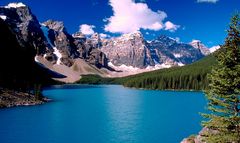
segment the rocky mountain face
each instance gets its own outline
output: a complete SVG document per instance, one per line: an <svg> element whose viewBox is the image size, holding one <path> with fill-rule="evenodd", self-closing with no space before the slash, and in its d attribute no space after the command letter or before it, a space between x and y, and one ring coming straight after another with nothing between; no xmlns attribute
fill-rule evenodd
<svg viewBox="0 0 240 143"><path fill-rule="evenodd" d="M175 66L180 65L184 65L192 63L204 57L205 55L198 49L189 44L182 43L172 38L162 35L157 38L149 43L149 48L151 49L154 61L158 62L157 63Z"/></svg>
<svg viewBox="0 0 240 143"><path fill-rule="evenodd" d="M83 59L84 59L89 63L94 65L99 68L104 67L108 67L107 61L108 63L108 61L105 54L101 51L100 51L99 47L101 47L101 40L99 34L96 33L91 36L92 37L87 39L85 35L79 32L78 32L74 34L73 33L74 42L77 47L77 49L80 55L78 56Z"/></svg>
<svg viewBox="0 0 240 143"><path fill-rule="evenodd" d="M12 3L7 6L3 7L0 7L0 14L3 19L8 25L16 36L19 43L22 47L26 47L31 46L35 48L36 54L43 54L47 49L46 42L42 31L40 27L41 27L38 20L37 20L36 16L33 15L29 7L21 3Z"/></svg>
<svg viewBox="0 0 240 143"><path fill-rule="evenodd" d="M77 58L79 55L78 51L77 53L77 48L75 44L74 45L74 40L72 36L69 34L64 26L63 22L49 20L45 22L44 22L41 27L42 31L44 31L45 38L47 39L49 45L54 52L49 52L45 53L44 57L49 60L52 61L57 61L57 64L61 64L61 63L69 67L73 65L73 59ZM51 56L55 53L55 57Z"/></svg>
<svg viewBox="0 0 240 143"><path fill-rule="evenodd" d="M210 48L208 48L199 40L194 40L190 43L189 44L195 48L200 50L203 55L205 55L205 56L210 54L212 52L208 49Z"/></svg>
<svg viewBox="0 0 240 143"><path fill-rule="evenodd" d="M20 45L18 37L9 25L0 18L0 63L1 67L0 74L0 88L2 87L6 87L6 88L25 91L26 89L33 88L34 85L37 84L45 85L54 83L52 79L50 78L55 76L52 73L52 76L48 70L43 68L34 62L34 58L36 53L31 49L34 49L31 45L25 46Z"/></svg>
<svg viewBox="0 0 240 143"><path fill-rule="evenodd" d="M102 42L101 51L103 51L107 56L107 57L111 63L117 66L123 65L136 67L143 68L149 65L152 66L154 65L154 61L152 60L150 50L147 46L147 43L140 32L135 32L137 33L126 34L121 36L121 37L109 39Z"/></svg>
<svg viewBox="0 0 240 143"><path fill-rule="evenodd" d="M107 65L106 58L104 54L94 46L88 45L83 41L79 41L69 34L64 26L63 22L49 20L41 24L36 17L31 11L29 7L21 3L12 3L4 7L0 7L0 15L4 20L10 27L16 35L19 42L23 47L27 47L27 45L31 45L34 47L33 51L36 51L36 55L40 56L44 56L44 58L53 64L62 64L71 67L77 58L83 58L87 62L100 68ZM83 53L86 53L86 56L79 57ZM80 50L82 53L79 53Z"/></svg>
<svg viewBox="0 0 240 143"><path fill-rule="evenodd" d="M53 54L57 55L56 56L55 58L52 58L52 53L47 53L43 56L47 59L51 61L55 61L56 59L57 64L61 64L62 63L68 67L72 66L75 60L75 59L79 58L83 59L88 63L94 65L99 68L106 67L107 67L107 60L105 54L101 52L92 40L86 39L85 35L80 34L82 33L78 33L71 35L69 34L64 26L63 22L48 20L42 24L42 30L43 30L45 34L44 34L49 44L54 50Z"/></svg>
<svg viewBox="0 0 240 143"><path fill-rule="evenodd" d="M0 108L17 106L41 104L47 101L47 99L39 95L38 92L42 86L52 85L57 83L51 79L57 77L56 73L51 72L47 69L43 68L33 61L36 54L36 52L30 43L22 46L19 41L19 37L15 33L9 25L0 18L0 63L1 67L0 74Z"/></svg>
<svg viewBox="0 0 240 143"><path fill-rule="evenodd" d="M102 45L100 49L106 54L108 59L113 65L118 66L122 65L131 66L139 68L145 68L149 66L163 65L174 66L179 66L189 64L194 62L200 59L206 55L210 54L209 50L202 44L193 45L189 44L181 43L172 38L162 35L155 39L149 42L145 41L140 31L135 33L127 34L121 36L117 38L113 38L108 40L104 40L101 45Z"/></svg>

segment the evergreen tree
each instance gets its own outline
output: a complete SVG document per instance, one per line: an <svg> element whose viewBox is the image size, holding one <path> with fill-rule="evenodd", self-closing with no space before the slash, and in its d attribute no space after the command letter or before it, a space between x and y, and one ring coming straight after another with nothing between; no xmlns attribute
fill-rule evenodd
<svg viewBox="0 0 240 143"><path fill-rule="evenodd" d="M35 84L34 87L34 94L35 100L42 100L43 96L41 90L41 85L39 84Z"/></svg>
<svg viewBox="0 0 240 143"><path fill-rule="evenodd" d="M206 92L206 96L208 100L208 110L211 111L207 114L203 114L203 118L204 116L208 120L203 122L203 126L207 129L204 134L203 139L208 143L240 143L240 21L239 14L235 14L232 18L228 32L228 35L223 46L221 46L221 49L217 55L217 65L215 65L211 73L208 77L210 83L209 88Z"/></svg>

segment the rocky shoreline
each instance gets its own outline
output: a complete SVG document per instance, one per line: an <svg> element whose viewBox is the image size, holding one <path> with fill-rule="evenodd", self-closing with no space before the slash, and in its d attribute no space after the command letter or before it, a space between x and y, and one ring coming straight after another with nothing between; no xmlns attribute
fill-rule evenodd
<svg viewBox="0 0 240 143"><path fill-rule="evenodd" d="M213 133L216 131L210 130L207 128L202 128L202 129L197 135L193 135L187 138L183 139L184 140L180 142L183 143L207 143L203 141L203 137L204 137L206 132L213 132Z"/></svg>
<svg viewBox="0 0 240 143"><path fill-rule="evenodd" d="M40 100L35 98L35 96L33 94L19 91L15 91L7 89L1 89L0 92L0 108L6 108L20 106L29 106L42 104L50 101L51 100L45 97L41 98Z"/></svg>

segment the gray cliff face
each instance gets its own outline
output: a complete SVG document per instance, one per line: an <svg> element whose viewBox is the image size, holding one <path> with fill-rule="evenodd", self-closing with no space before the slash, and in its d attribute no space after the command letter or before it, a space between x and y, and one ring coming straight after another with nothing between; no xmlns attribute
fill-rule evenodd
<svg viewBox="0 0 240 143"><path fill-rule="evenodd" d="M61 56L61 63L70 67L73 63L76 58L80 58L85 60L86 62L99 68L106 67L107 67L107 59L104 53L102 53L98 48L101 46L97 44L101 43L100 42L100 36L97 34L92 35L92 37L88 39L86 37L84 34L78 32L72 35L69 34L64 26L63 22L49 20L43 23L43 25L48 29L47 34L48 32L47 36L49 40L50 45L55 48L60 52Z"/></svg>
<svg viewBox="0 0 240 143"><path fill-rule="evenodd" d="M83 34L78 32L78 33L73 34L74 39L74 43L77 47L77 49L79 53L79 57L83 59L89 63L96 66L96 67L100 68L104 67L108 68L108 59L107 59L105 54L99 49L101 45L101 40L99 34L96 33L91 36L91 38L85 38L87 37Z"/></svg>
<svg viewBox="0 0 240 143"><path fill-rule="evenodd" d="M69 34L64 26L63 22L49 20L40 25L40 23L35 15L33 15L29 7L24 5L16 6L20 3L15 3L16 7L4 6L6 7L0 7L0 15L6 16L5 22L6 22L17 37L19 44L23 47L34 47L34 49L30 49L37 55L42 56L53 64L63 64L67 66L72 66L76 58L83 58L87 62L98 67L107 67L107 60L105 54L98 50L99 46L100 45L96 45L100 37L97 37L98 35L93 36L93 38L87 40L85 36L82 38L75 38Z"/></svg>
<svg viewBox="0 0 240 143"><path fill-rule="evenodd" d="M36 50L36 54L40 55L45 53L45 52L47 49L47 42L40 27L41 27L38 20L37 20L36 16L33 15L29 7L25 6L20 6L22 7L13 8L15 7L0 7L0 15L3 15L7 17L5 21L6 22L17 37L17 39L19 42L21 46L26 47L29 45L35 48Z"/></svg>
<svg viewBox="0 0 240 143"><path fill-rule="evenodd" d="M79 53L79 57L82 59L86 59L88 57L89 49L87 49L87 47L85 45L87 39L85 35L79 32L76 33L72 35L74 39L74 44L76 45L77 49L77 50Z"/></svg>
<svg viewBox="0 0 240 143"><path fill-rule="evenodd" d="M150 42L150 48L155 51L156 51L156 58L154 58L155 60L156 61L160 63L173 65L182 64L189 64L194 62L204 57L205 55L198 49L189 44L181 43L177 42L176 40L166 36L163 35Z"/></svg>
<svg viewBox="0 0 240 143"><path fill-rule="evenodd" d="M210 54L210 52L209 48L206 47L201 41L197 40L194 40L190 43L189 44L195 48L200 50L203 55L205 55L205 56Z"/></svg>
<svg viewBox="0 0 240 143"><path fill-rule="evenodd" d="M136 67L140 68L144 68L148 66L154 66L158 64L163 64L171 66L175 66L189 64L194 62L202 58L210 53L206 47L195 47L190 44L180 43L173 39L169 37L163 35L150 42L146 42L140 32L135 33L127 34L121 36L117 38L113 38L108 40L102 40L101 45L102 45L100 49L106 54L109 61L116 66L124 65Z"/></svg>
<svg viewBox="0 0 240 143"><path fill-rule="evenodd" d="M154 63L151 57L150 52L146 45L147 44L142 35L140 32L136 32L138 33L125 34L120 37L111 39L103 41L102 44L101 51L105 53L107 57L114 65L119 66L123 64L127 66L131 66L136 67L143 68L149 65L154 65Z"/></svg>
<svg viewBox="0 0 240 143"><path fill-rule="evenodd" d="M63 22L49 20L43 23L43 25L47 27L49 29L48 32L48 36L50 44L51 45L57 49L61 54L61 62L65 65L70 66L72 65L75 58L79 57L79 53L77 52L77 48L75 44L74 45L74 40L72 36L69 34L64 26Z"/></svg>

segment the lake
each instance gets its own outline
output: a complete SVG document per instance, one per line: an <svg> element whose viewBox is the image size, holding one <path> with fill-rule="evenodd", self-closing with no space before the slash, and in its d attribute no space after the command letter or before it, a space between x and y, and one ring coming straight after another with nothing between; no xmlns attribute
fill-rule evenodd
<svg viewBox="0 0 240 143"><path fill-rule="evenodd" d="M202 92L188 92L141 90L125 88L118 85L101 85L97 86L79 85L67 85L63 86L54 86L43 91L44 95L54 100L49 103L35 106L0 109L0 142L3 143L178 143L184 138L192 134L197 134L201 129L200 123L202 119L198 112L203 112L206 105L206 101Z"/></svg>

